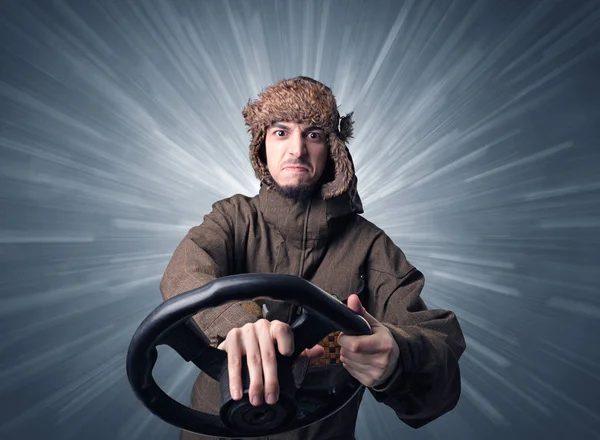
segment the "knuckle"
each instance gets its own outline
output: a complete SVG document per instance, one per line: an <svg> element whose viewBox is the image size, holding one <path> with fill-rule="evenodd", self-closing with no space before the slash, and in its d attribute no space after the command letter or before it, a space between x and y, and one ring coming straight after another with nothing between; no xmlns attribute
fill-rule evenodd
<svg viewBox="0 0 600 440"><path fill-rule="evenodd" d="M261 329L263 329L269 327L270 324L268 320L264 319L258 319L254 324L255 327Z"/></svg>
<svg viewBox="0 0 600 440"><path fill-rule="evenodd" d="M252 353L254 354L247 355L247 361L249 365L258 366L256 365L261 365L261 358L260 354L256 353Z"/></svg>
<svg viewBox="0 0 600 440"><path fill-rule="evenodd" d="M272 362L276 361L276 356L274 350L266 350L263 354L262 356L263 360L268 362Z"/></svg>
<svg viewBox="0 0 600 440"><path fill-rule="evenodd" d="M254 328L255 327L251 325L247 327L245 325L242 329L242 333L244 336L244 338L250 338L255 337L256 331Z"/></svg>
<svg viewBox="0 0 600 440"><path fill-rule="evenodd" d="M290 326L286 323L279 321L273 321L272 324L275 332L284 334L290 332L291 332L291 330Z"/></svg>
<svg viewBox="0 0 600 440"><path fill-rule="evenodd" d="M377 360L373 362L373 366L377 369L380 370L384 370L387 364L386 362L379 360Z"/></svg>
<svg viewBox="0 0 600 440"><path fill-rule="evenodd" d="M383 345L383 348L386 353L391 353L393 349L394 341L390 339L386 339Z"/></svg>
<svg viewBox="0 0 600 440"><path fill-rule="evenodd" d="M271 333L273 336L280 335L285 333L285 329L283 325L283 323L279 322L275 323L271 323Z"/></svg>
<svg viewBox="0 0 600 440"><path fill-rule="evenodd" d="M237 355L235 355L229 354L228 359L228 361L229 365L234 366L236 366L241 365L241 357Z"/></svg>

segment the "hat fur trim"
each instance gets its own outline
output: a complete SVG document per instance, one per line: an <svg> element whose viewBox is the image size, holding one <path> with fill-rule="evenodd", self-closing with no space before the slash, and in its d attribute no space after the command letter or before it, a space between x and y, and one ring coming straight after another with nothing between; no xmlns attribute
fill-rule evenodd
<svg viewBox="0 0 600 440"><path fill-rule="evenodd" d="M328 199L341 195L355 185L355 170L346 144L353 134L353 125L352 112L340 118L335 98L330 88L311 78L301 76L277 82L258 95L258 99L253 102L249 101L243 112L244 119L252 138L250 146L250 160L258 179L272 189L274 183L265 163L262 150L265 144L266 130L272 123L280 121L317 125L325 131L327 137L331 162L334 168L331 172L333 180L324 183L321 188L322 198Z"/></svg>

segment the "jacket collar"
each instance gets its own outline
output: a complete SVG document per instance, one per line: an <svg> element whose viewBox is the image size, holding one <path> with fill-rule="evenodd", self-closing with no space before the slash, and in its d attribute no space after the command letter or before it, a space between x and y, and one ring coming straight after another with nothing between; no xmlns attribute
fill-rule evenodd
<svg viewBox="0 0 600 440"><path fill-rule="evenodd" d="M358 195L355 191L351 197L347 191L339 196L324 200L318 192L312 199L302 202L286 198L274 190L262 184L258 195L260 210L266 222L275 228L285 240L298 247L302 247L302 243L305 239L308 247L321 247L326 243L331 231L331 220L342 217L351 213L363 213L362 204Z"/></svg>

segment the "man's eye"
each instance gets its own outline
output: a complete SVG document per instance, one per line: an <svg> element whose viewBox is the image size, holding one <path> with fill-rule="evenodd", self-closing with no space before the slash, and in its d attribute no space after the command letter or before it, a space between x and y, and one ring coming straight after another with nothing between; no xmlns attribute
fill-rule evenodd
<svg viewBox="0 0 600 440"><path fill-rule="evenodd" d="M285 135L285 132L282 130L278 130L273 133L277 136L281 136Z"/></svg>
<svg viewBox="0 0 600 440"><path fill-rule="evenodd" d="M313 139L321 139L322 136L321 133L317 132L310 132L309 135L310 138Z"/></svg>

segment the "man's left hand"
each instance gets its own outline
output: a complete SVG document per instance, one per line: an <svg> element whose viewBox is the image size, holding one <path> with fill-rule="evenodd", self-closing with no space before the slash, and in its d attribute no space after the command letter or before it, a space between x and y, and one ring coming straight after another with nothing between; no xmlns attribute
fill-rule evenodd
<svg viewBox="0 0 600 440"><path fill-rule="evenodd" d="M384 326L371 315L366 310L362 305L359 298L356 294L351 294L347 301L348 307L365 318L371 327L372 335L351 336L340 333L337 341L341 347L340 360L348 372L366 387L373 387L384 383L394 371L399 361L399 348L389 329Z"/></svg>

